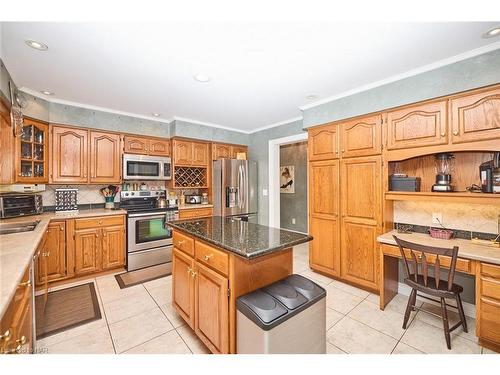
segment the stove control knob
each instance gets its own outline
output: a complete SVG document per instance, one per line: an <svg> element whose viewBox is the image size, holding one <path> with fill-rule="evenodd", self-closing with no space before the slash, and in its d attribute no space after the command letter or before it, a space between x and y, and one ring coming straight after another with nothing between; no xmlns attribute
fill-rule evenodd
<svg viewBox="0 0 500 375"><path fill-rule="evenodd" d="M125 193L125 196L129 196L129 193Z"/></svg>
<svg viewBox="0 0 500 375"><path fill-rule="evenodd" d="M131 192L132 197L134 194L135 196L135 192Z"/></svg>

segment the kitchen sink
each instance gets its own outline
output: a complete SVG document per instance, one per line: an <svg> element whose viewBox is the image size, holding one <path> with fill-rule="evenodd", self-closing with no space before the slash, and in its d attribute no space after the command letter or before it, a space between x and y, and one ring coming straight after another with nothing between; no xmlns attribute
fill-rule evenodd
<svg viewBox="0 0 500 375"><path fill-rule="evenodd" d="M39 220L35 221L24 222L8 223L0 223L0 235L27 232L33 231L39 223L41 221Z"/></svg>

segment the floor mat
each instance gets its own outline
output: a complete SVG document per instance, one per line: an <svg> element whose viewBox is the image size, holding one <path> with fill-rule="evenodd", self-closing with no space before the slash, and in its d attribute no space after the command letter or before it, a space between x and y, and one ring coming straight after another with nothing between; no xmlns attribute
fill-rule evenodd
<svg viewBox="0 0 500 375"><path fill-rule="evenodd" d="M115 275L115 277L121 289L129 287L149 281L151 281L163 277L171 275L172 263L166 263L158 265Z"/></svg>

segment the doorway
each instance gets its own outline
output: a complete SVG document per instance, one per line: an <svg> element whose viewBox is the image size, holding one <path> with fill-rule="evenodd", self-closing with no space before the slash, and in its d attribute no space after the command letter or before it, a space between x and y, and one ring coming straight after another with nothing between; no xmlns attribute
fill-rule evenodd
<svg viewBox="0 0 500 375"><path fill-rule="evenodd" d="M307 133L302 133L297 135L271 140L269 142L269 226L274 227L282 227L288 229L306 233L307 231L307 204L308 200L307 189ZM281 166L288 167L288 171L284 168L283 171L285 175L282 174ZM283 154L283 163L280 162ZM293 177L293 183L289 182ZM301 154L294 155L294 152ZM292 172L290 167L294 167Z"/></svg>

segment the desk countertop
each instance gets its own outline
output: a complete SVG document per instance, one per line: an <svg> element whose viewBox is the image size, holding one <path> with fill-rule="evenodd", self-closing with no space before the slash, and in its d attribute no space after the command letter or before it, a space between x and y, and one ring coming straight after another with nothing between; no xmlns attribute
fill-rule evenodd
<svg viewBox="0 0 500 375"><path fill-rule="evenodd" d="M394 235L403 240L429 246L432 246L446 248L451 248L455 246L459 246L459 251L458 256L462 258L480 261L500 265L500 248L496 247L492 247L475 243L470 240L460 239L452 239L448 240L431 238L428 234L414 233L399 233L395 230L390 231L377 237L378 242L390 245L397 245L392 235Z"/></svg>

